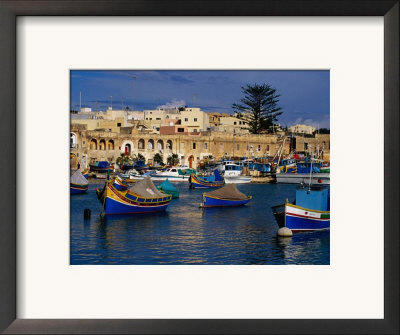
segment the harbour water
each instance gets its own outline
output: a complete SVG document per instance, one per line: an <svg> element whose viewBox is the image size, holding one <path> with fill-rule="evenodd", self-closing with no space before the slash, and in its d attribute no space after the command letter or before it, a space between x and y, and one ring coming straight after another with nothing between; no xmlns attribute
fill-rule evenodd
<svg viewBox="0 0 400 335"><path fill-rule="evenodd" d="M102 207L96 196L95 187L101 187L105 184L98 181L90 182L88 193L80 195L72 195L70 205L70 265L86 264L164 265L168 264L181 265L248 265L252 264L275 265L295 264L330 265L330 231L299 233L283 238L276 235L278 228L270 207L284 202L286 198L294 200L296 185L290 184L238 184L239 191L254 197L247 206L232 208L199 208L204 190L190 190L187 183L173 183L180 190L180 198L172 201L165 213L99 217ZM83 211L87 208L91 210L91 220L84 220Z"/></svg>

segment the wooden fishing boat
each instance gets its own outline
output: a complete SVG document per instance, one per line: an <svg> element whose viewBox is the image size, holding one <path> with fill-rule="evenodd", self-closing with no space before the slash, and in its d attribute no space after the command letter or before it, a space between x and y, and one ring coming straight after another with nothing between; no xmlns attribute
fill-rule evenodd
<svg viewBox="0 0 400 335"><path fill-rule="evenodd" d="M90 167L90 171L93 172L98 172L107 173L107 171L111 172L113 171L113 167L111 166L109 162L105 161L97 161L94 163L89 165Z"/></svg>
<svg viewBox="0 0 400 335"><path fill-rule="evenodd" d="M152 182L149 177L148 177L134 184L130 189L123 191L119 191L114 187L113 183L107 182L102 190L97 189L96 191L99 199L103 205L103 215L122 214L130 214L149 213L165 211L172 199L172 195L168 195L159 191Z"/></svg>
<svg viewBox="0 0 400 335"><path fill-rule="evenodd" d="M202 188L215 188L222 187L225 183L225 181L223 177L222 177L217 169L215 169L213 175L209 176L200 177L200 176L192 174L189 179L189 187L193 189Z"/></svg>
<svg viewBox="0 0 400 335"><path fill-rule="evenodd" d="M207 193L203 193L203 200L201 206L206 208L209 207L232 207L241 206L247 204L252 198L252 196L248 196L244 194L238 190L235 184L226 184L225 186L216 190Z"/></svg>
<svg viewBox="0 0 400 335"><path fill-rule="evenodd" d="M82 174L78 168L72 175L70 179L70 194L81 194L87 192L88 188L88 181Z"/></svg>
<svg viewBox="0 0 400 335"><path fill-rule="evenodd" d="M118 176L114 178L113 182L113 186L119 191L124 191L128 189L128 185L126 181L122 177Z"/></svg>
<svg viewBox="0 0 400 335"><path fill-rule="evenodd" d="M274 215L279 226L280 227L286 227L290 229L294 232L311 231L325 230L330 229L330 193L328 187L321 185L304 186L304 184L300 184L296 191L296 198L294 202L290 203L287 198L286 203L272 207Z"/></svg>
<svg viewBox="0 0 400 335"><path fill-rule="evenodd" d="M87 169L83 171L82 174L87 180L89 177L89 169Z"/></svg>
<svg viewBox="0 0 400 335"><path fill-rule="evenodd" d="M172 195L172 198L179 198L179 190L174 187L169 181L167 178L164 182L157 186L157 189L163 192L164 193Z"/></svg>

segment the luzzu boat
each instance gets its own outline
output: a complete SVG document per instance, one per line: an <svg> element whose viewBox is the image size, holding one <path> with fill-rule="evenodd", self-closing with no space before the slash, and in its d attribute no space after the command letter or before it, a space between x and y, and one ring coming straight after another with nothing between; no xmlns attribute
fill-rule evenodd
<svg viewBox="0 0 400 335"><path fill-rule="evenodd" d="M97 189L96 191L99 199L103 205L103 214L107 215L118 214L130 214L149 213L165 211L172 199L172 195L168 195L159 191L152 182L149 177L148 177L134 184L130 189L123 191L119 191L114 187L113 183L107 182L102 190Z"/></svg>
<svg viewBox="0 0 400 335"><path fill-rule="evenodd" d="M89 177L89 169L87 169L83 171L82 174L87 180Z"/></svg>
<svg viewBox="0 0 400 335"><path fill-rule="evenodd" d="M286 159L280 160L277 169L277 173L294 173L298 172L297 169L296 159L288 158Z"/></svg>
<svg viewBox="0 0 400 335"><path fill-rule="evenodd" d="M88 188L88 181L82 174L78 168L72 175L70 179L70 194L81 194L87 192Z"/></svg>
<svg viewBox="0 0 400 335"><path fill-rule="evenodd" d="M244 194L238 190L235 184L226 184L225 186L216 190L203 194L203 200L200 206L205 208L210 207L230 207L241 206L247 204L252 198L252 196L248 196Z"/></svg>
<svg viewBox="0 0 400 335"><path fill-rule="evenodd" d="M122 177L118 176L113 180L113 186L119 191L124 191L128 189L128 185L127 183Z"/></svg>
<svg viewBox="0 0 400 335"><path fill-rule="evenodd" d="M210 176L206 176L202 177L192 174L189 179L190 186L189 187L194 189L199 188L213 188L222 187L225 183L225 181L223 177L222 177L217 169L214 169L214 174Z"/></svg>
<svg viewBox="0 0 400 335"><path fill-rule="evenodd" d="M172 195L172 198L179 198L179 190L174 187L169 181L167 178L164 182L157 186L157 189L166 194L168 194Z"/></svg>
<svg viewBox="0 0 400 335"><path fill-rule="evenodd" d="M329 171L321 171L321 163L314 159L306 161L297 163L297 173L276 173L276 179L277 183L290 183L294 184L305 183L309 183L311 177L311 184L317 184L317 183L326 185L330 184L330 176Z"/></svg>
<svg viewBox="0 0 400 335"><path fill-rule="evenodd" d="M275 217L279 227L286 227L294 232L326 230L330 228L330 194L329 190L326 186L320 185L305 186L304 184L300 184L296 191L296 198L295 203L290 203L287 199L285 204L272 207Z"/></svg>
<svg viewBox="0 0 400 335"><path fill-rule="evenodd" d="M90 167L90 171L95 172L101 172L105 173L108 171L112 172L113 170L113 168L111 167L109 162L105 161L97 161L94 163L89 165Z"/></svg>

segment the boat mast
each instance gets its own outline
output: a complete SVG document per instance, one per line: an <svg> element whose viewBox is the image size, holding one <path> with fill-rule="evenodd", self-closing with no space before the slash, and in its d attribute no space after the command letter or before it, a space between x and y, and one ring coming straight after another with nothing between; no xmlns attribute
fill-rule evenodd
<svg viewBox="0 0 400 335"><path fill-rule="evenodd" d="M309 187L308 191L312 190L311 189L312 175L312 165L313 161L312 154L311 152L311 160L310 171L309 183ZM309 150L311 151L311 149ZM310 146L311 148L311 145Z"/></svg>

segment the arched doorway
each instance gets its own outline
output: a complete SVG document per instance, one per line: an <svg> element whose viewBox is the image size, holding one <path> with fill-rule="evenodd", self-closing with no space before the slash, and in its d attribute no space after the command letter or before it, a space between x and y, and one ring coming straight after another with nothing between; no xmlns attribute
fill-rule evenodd
<svg viewBox="0 0 400 335"><path fill-rule="evenodd" d="M70 133L70 148L77 148L77 137L75 133Z"/></svg>
<svg viewBox="0 0 400 335"><path fill-rule="evenodd" d="M138 149L144 149L145 142L144 139L140 139L138 142Z"/></svg>
<svg viewBox="0 0 400 335"><path fill-rule="evenodd" d="M192 168L194 159L194 157L192 154L191 157L190 155L188 159L189 167L190 168Z"/></svg>
<svg viewBox="0 0 400 335"><path fill-rule="evenodd" d="M128 143L126 143L124 149L125 156L130 156L131 154L131 145Z"/></svg>
<svg viewBox="0 0 400 335"><path fill-rule="evenodd" d="M90 149L93 150L97 150L97 141L96 139L92 139L90 142Z"/></svg>
<svg viewBox="0 0 400 335"><path fill-rule="evenodd" d="M154 142L151 138L148 142L147 146L148 150L154 150Z"/></svg>
<svg viewBox="0 0 400 335"><path fill-rule="evenodd" d="M157 148L159 152L163 152L164 148L164 144L163 140L158 140L157 143Z"/></svg>
<svg viewBox="0 0 400 335"><path fill-rule="evenodd" d="M167 151L172 151L173 147L173 144L171 140L168 140L166 143L166 147Z"/></svg>
<svg viewBox="0 0 400 335"><path fill-rule="evenodd" d="M106 143L104 139L102 139L101 141L100 139L99 146L99 150L105 150L106 148Z"/></svg>
<svg viewBox="0 0 400 335"><path fill-rule="evenodd" d="M109 140L108 143L108 150L114 150L114 141L113 140Z"/></svg>

